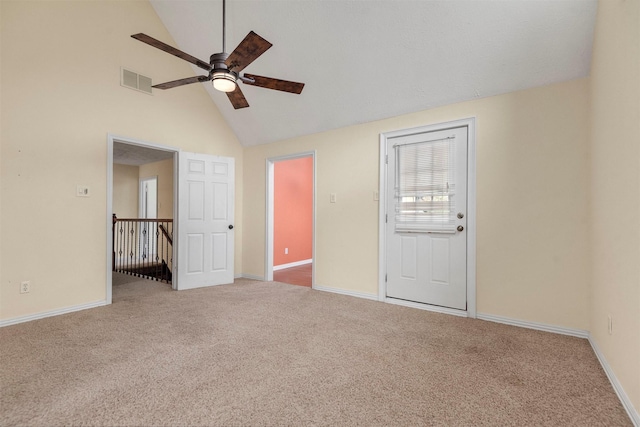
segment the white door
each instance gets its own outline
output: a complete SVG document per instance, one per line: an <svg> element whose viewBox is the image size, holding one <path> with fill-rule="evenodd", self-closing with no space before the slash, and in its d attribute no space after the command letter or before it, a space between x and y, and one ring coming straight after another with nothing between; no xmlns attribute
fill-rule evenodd
<svg viewBox="0 0 640 427"><path fill-rule="evenodd" d="M207 286L232 283L234 279L234 233L233 229L234 209L234 159L186 152L179 152L178 232L179 237L177 274L178 278L177 289L181 290Z"/></svg>
<svg viewBox="0 0 640 427"><path fill-rule="evenodd" d="M450 129L412 134L388 139L386 148L388 157L387 181L386 268L387 274L386 297L458 309L466 310L466 252L467 160L468 126Z"/></svg>
<svg viewBox="0 0 640 427"><path fill-rule="evenodd" d="M157 176L140 180L140 186L139 197L140 201L139 218L148 219L157 219ZM140 242L142 242L142 260L153 262L157 249L157 238L156 233L157 229L157 222L142 222L140 225Z"/></svg>

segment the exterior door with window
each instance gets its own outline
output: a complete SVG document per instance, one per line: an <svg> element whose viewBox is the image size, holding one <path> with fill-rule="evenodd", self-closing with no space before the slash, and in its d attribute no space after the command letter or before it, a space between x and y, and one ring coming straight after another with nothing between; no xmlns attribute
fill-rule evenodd
<svg viewBox="0 0 640 427"><path fill-rule="evenodd" d="M386 268L387 274L386 297L463 310L466 310L466 254L467 160L468 126L451 129L405 135L388 139L386 148L388 157L387 180Z"/></svg>

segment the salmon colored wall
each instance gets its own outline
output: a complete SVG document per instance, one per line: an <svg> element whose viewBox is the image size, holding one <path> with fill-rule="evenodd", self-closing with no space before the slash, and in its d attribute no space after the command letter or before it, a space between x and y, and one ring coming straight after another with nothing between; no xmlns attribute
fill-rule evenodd
<svg viewBox="0 0 640 427"><path fill-rule="evenodd" d="M274 168L274 266L281 265L312 258L313 174L313 160L310 156L305 158L275 162ZM285 248L288 248L288 254L285 254Z"/></svg>

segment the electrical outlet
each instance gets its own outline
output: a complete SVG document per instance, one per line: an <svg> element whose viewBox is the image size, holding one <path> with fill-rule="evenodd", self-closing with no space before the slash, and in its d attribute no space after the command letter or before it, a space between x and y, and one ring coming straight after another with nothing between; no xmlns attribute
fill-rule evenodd
<svg viewBox="0 0 640 427"><path fill-rule="evenodd" d="M20 287L20 293L22 294L31 292L30 291L30 281L22 281Z"/></svg>
<svg viewBox="0 0 640 427"><path fill-rule="evenodd" d="M608 318L608 334L611 335L612 335L612 317L609 313Z"/></svg>
<svg viewBox="0 0 640 427"><path fill-rule="evenodd" d="M288 248L285 248L284 250L284 254L287 255L288 253Z"/></svg>
<svg viewBox="0 0 640 427"><path fill-rule="evenodd" d="M373 201L379 201L379 192L377 191L373 191Z"/></svg>
<svg viewBox="0 0 640 427"><path fill-rule="evenodd" d="M336 203L337 199L337 194L335 193L330 193L330 203Z"/></svg>

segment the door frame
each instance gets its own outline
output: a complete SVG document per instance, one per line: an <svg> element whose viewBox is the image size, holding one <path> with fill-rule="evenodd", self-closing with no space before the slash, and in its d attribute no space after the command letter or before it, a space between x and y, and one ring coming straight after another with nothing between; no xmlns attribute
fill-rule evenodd
<svg viewBox="0 0 640 427"><path fill-rule="evenodd" d="M143 192L143 186L145 182L153 179L156 183L156 218L158 218L157 212L158 210L158 175L153 175L147 177L139 178L139 186L138 190L139 198L138 217L141 218L145 205L141 196Z"/></svg>
<svg viewBox="0 0 640 427"><path fill-rule="evenodd" d="M145 194L144 187L145 183L151 180L155 181L155 213L155 219L159 218L158 217L158 175L155 175L146 177L139 178L138 193L138 218L142 218L149 219L146 214L145 210L148 210L148 205L143 196ZM143 258L145 255L150 256L156 254L151 252L151 247L155 246L157 240L156 236L150 236L149 240L145 243L149 244L147 248L143 249ZM143 234L143 230L149 230L148 223L145 223L140 230L140 240L143 241L143 248L145 244Z"/></svg>
<svg viewBox="0 0 640 427"><path fill-rule="evenodd" d="M106 304L112 304L112 262L113 240L112 230L113 226L112 220L113 200L113 146L115 142L131 145L135 145L162 151L173 152L173 206L174 236L179 236L178 221L178 158L179 148L168 146L127 137L123 137L108 133L107 136L107 166L106 187L107 191L106 210L106 240L107 244L106 257ZM173 249L173 259L177 261L178 250L177 245L172 245ZM174 274L172 282L172 288L177 290L177 274ZM174 269L177 268L177 263L173 262Z"/></svg>
<svg viewBox="0 0 640 427"><path fill-rule="evenodd" d="M387 132L380 134L379 197L379 272L378 301L385 302L444 313L473 318L477 316L476 299L476 116L462 119ZM464 126L468 127L467 172L467 235L466 264L467 290L466 294L467 302L467 310L460 310L421 303L400 300L386 297L386 223L385 218L387 206L387 165L386 148L388 139L420 133L445 130Z"/></svg>
<svg viewBox="0 0 640 427"><path fill-rule="evenodd" d="M273 247L274 239L274 189L275 185L274 178L274 166L276 162L310 157L312 158L313 168L312 178L313 182L312 197L313 201L312 212L312 290L315 286L316 258L316 178L317 174L316 169L316 150L266 158L266 218L265 259L265 281L273 281L273 267L274 251Z"/></svg>

